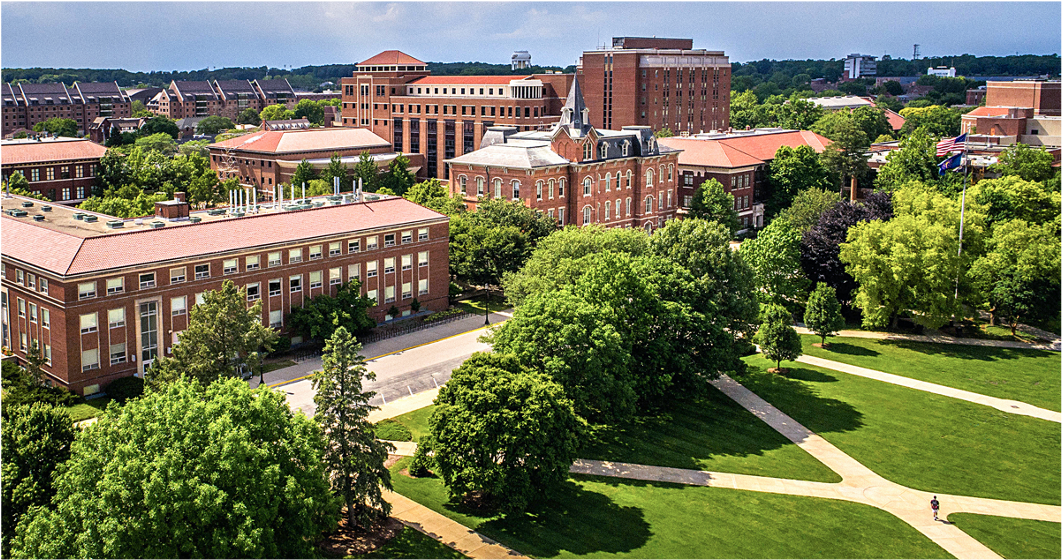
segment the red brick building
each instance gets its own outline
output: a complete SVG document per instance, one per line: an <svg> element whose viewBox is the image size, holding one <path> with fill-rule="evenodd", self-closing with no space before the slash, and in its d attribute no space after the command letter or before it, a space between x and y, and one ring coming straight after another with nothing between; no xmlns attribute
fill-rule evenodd
<svg viewBox="0 0 1062 560"><path fill-rule="evenodd" d="M214 116L222 116L235 120L242 111L249 108L259 111L271 105L280 104L290 109L294 108L299 96L285 79L270 80L172 81L169 87L164 89L154 96L146 105L148 110L175 120L186 118Z"/></svg>
<svg viewBox="0 0 1062 560"><path fill-rule="evenodd" d="M602 224L611 227L642 227L650 231L677 217L681 199L688 194L677 181L678 152L659 145L648 127L625 127L619 131L596 129L588 123L589 111L582 99L579 82L574 81L559 121L550 131L518 131L512 126L492 126L483 137L481 149L448 160L451 192L462 195L472 209L481 198L517 200L554 218L562 225Z"/></svg>
<svg viewBox="0 0 1062 560"><path fill-rule="evenodd" d="M268 209L242 217L212 216L205 212L191 212L191 219L122 220L59 206L43 212L40 202L12 196L3 200L1 277L3 344L25 361L27 350L37 343L46 359L45 370L48 382L82 394L93 394L121 376L140 375L159 355L170 355L179 333L188 327L188 312L207 290L215 290L227 279L247 290L247 306L262 301L262 322L286 333L287 314L313 296L336 293L341 285L355 279L362 283L361 292L379 303L368 311L375 320L383 320L392 305L404 316L410 313L415 298L426 311L448 308L448 218L398 197L291 211ZM187 204L179 200L156 208L166 215L187 216Z"/></svg>
<svg viewBox="0 0 1062 560"><path fill-rule="evenodd" d="M3 103L2 135L6 137L21 129L32 130L35 124L54 118L71 119L75 121L80 132L84 133L97 117L112 117L119 118L131 116L131 101L114 82L100 83L75 82L73 86L67 87L61 83L31 84L27 83L11 84L0 84L0 97Z"/></svg>
<svg viewBox="0 0 1062 560"><path fill-rule="evenodd" d="M729 123L731 69L728 57L722 51L694 50L692 39L616 37L611 49L585 51L580 59L577 70L592 121L607 129L629 126L648 126L655 132L668 127L676 135L681 132L696 133L728 129Z"/></svg>
<svg viewBox="0 0 1062 560"><path fill-rule="evenodd" d="M76 204L88 197L95 182L96 173L100 160L106 154L106 147L88 140L61 137L37 140L28 139L5 141L0 145L0 171L6 184L13 172L18 171L28 180L30 190L41 194L53 201L65 204Z"/></svg>
<svg viewBox="0 0 1062 560"><path fill-rule="evenodd" d="M984 106L976 108L961 117L961 132L971 134L970 142L977 146L997 149L1018 142L1028 145L1055 148L1062 147L1062 83L1055 81L1018 80L1011 82L987 82Z"/></svg>
<svg viewBox="0 0 1062 560"><path fill-rule="evenodd" d="M523 131L548 129L558 121L564 94L572 83L573 75L543 74L519 76L431 76L425 63L399 51L391 50L379 54L358 64L353 77L342 79L342 126L368 128L381 137L389 140L396 152L423 154L425 158L425 176L447 178L445 160L477 150L485 130L494 125L514 126Z"/></svg>

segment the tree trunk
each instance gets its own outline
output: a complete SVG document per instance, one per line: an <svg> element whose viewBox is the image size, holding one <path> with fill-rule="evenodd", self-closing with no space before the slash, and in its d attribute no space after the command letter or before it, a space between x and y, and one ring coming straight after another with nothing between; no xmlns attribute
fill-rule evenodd
<svg viewBox="0 0 1062 560"><path fill-rule="evenodd" d="M890 323L890 328L895 329L898 327L898 318L899 320L898 314L893 314Z"/></svg>

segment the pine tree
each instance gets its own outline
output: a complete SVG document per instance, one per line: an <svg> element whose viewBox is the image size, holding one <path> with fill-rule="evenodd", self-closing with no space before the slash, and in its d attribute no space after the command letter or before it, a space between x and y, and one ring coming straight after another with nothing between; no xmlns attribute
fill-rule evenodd
<svg viewBox="0 0 1062 560"><path fill-rule="evenodd" d="M377 393L362 390L363 379L375 380L375 374L367 370L364 358L359 353L362 347L344 327L339 327L326 343L322 369L314 374L312 381L315 392L316 420L323 430L328 441L323 459L331 476L333 490L346 502L348 528L357 523L370 522L378 515L387 516L390 512L390 505L382 499L381 486L392 489L390 474L384 463L393 446L375 439L374 427L367 419L370 412L376 408L367 404Z"/></svg>
<svg viewBox="0 0 1062 560"><path fill-rule="evenodd" d="M836 296L836 292L834 288L820 281L809 297L804 315L804 322L811 331L822 338L822 345L825 346L827 336L834 333L844 327L844 319L841 313L841 308Z"/></svg>
<svg viewBox="0 0 1062 560"><path fill-rule="evenodd" d="M371 154L367 151L363 151L359 156L359 160L353 169L352 178L355 185L359 179L362 181L362 188L364 192L377 192L379 185L379 172L378 167Z"/></svg>
<svg viewBox="0 0 1062 560"><path fill-rule="evenodd" d="M800 337L792 326L792 317L789 311L777 304L770 304L764 308L764 319L754 339L765 358L776 362L776 370L781 371L780 364L782 360L794 360L802 354Z"/></svg>

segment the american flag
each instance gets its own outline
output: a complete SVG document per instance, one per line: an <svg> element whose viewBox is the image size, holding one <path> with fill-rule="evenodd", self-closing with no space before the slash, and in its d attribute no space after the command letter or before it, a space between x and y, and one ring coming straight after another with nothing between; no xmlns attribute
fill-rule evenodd
<svg viewBox="0 0 1062 560"><path fill-rule="evenodd" d="M936 156L939 157L944 156L953 151L964 151L967 134L965 133L957 137L944 139L937 143L936 148Z"/></svg>

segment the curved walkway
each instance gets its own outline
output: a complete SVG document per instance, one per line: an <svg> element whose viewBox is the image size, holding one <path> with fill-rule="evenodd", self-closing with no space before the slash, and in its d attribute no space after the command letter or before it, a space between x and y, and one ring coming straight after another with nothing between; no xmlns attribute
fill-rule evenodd
<svg viewBox="0 0 1062 560"><path fill-rule="evenodd" d="M399 520L404 524L433 538L471 558L484 559L508 558L517 559L528 558L519 553L406 497L391 491L383 490L383 498L392 505L391 516Z"/></svg>
<svg viewBox="0 0 1062 560"><path fill-rule="evenodd" d="M1036 344L1017 341L1007 341L984 339L960 338L942 334L932 335L918 335L855 330L842 330L831 336L886 340L900 340L916 342L953 344L962 345L1022 349L1032 349L1054 351L1062 350L1062 339L1056 339L1047 344ZM799 334L813 335L811 331L805 327L799 325L794 327Z"/></svg>

